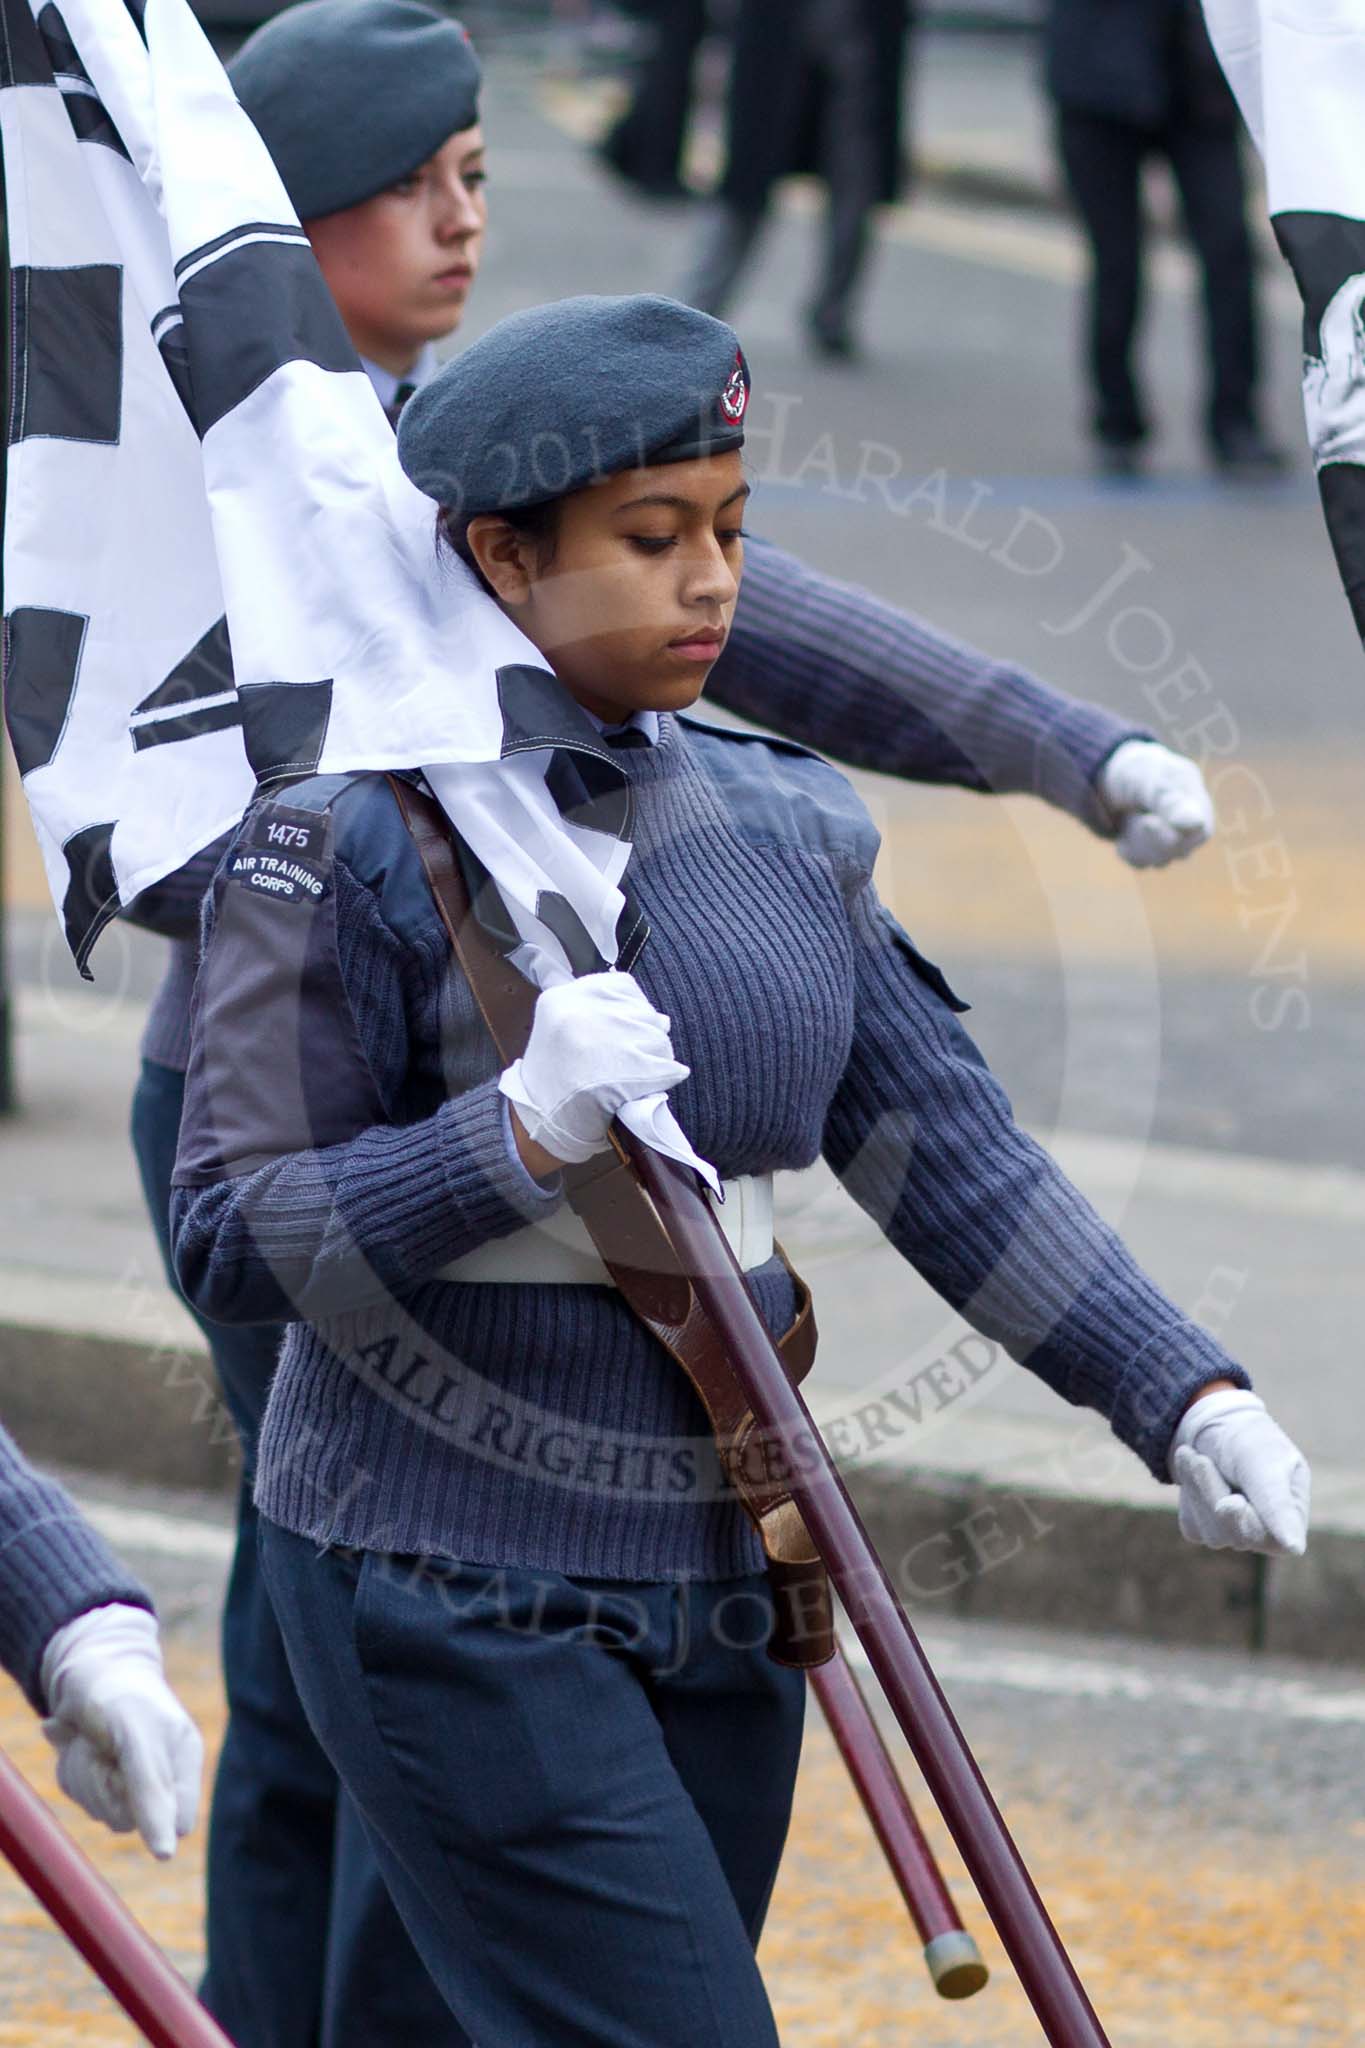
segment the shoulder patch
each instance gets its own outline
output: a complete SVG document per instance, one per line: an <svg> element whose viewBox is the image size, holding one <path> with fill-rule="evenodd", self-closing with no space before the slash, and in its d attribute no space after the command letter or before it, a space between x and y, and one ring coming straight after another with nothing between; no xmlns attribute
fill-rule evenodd
<svg viewBox="0 0 1365 2048"><path fill-rule="evenodd" d="M327 892L330 819L326 813L273 803L252 813L227 858L226 881L268 898L285 903L318 903Z"/></svg>

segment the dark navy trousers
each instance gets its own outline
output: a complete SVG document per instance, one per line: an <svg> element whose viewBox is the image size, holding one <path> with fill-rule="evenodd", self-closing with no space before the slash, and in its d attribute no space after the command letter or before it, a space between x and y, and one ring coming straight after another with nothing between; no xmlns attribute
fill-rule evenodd
<svg viewBox="0 0 1365 2048"><path fill-rule="evenodd" d="M430 1972L472 2036L497 2048L777 2048L777 2034L754 1954L784 1844L800 1749L805 1679L772 1663L762 1646L772 1618L765 1578L686 1585L569 1579L556 1573L326 1549L262 1520L261 1560L307 1712L368 1828L394 1899Z"/></svg>
<svg viewBox="0 0 1365 2048"><path fill-rule="evenodd" d="M469 2041L423 1967L392 1904L364 1829L307 1721L260 1568L252 1490L256 1440L280 1338L279 1329L216 1326L200 1320L243 1450L237 1540L223 1617L222 1656L229 1717L209 1814L206 1974L200 1997L239 2048L469 2048ZM170 1277L169 1193L185 1088L182 1073L145 1061L133 1101L132 1136L146 1198Z"/></svg>

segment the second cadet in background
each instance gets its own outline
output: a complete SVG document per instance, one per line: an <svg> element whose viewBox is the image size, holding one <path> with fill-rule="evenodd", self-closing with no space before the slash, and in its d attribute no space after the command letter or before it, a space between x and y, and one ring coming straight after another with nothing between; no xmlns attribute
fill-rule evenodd
<svg viewBox="0 0 1365 2048"><path fill-rule="evenodd" d="M308 1725L289 1668L273 1610L259 1573L253 1495L258 1432L283 1333L271 1324L233 1329L202 1323L243 1450L237 1542L223 1617L222 1656L229 1717L211 1803L207 1865L207 1968L200 1997L239 2048L372 2048L404 2040L425 2048L466 2048L466 2036L436 1994L389 1899L359 1820ZM478 111L479 67L462 26L411 0L308 0L274 18L247 41L229 69L237 95L266 141L373 385L390 418L435 368L434 343L457 326L479 262L485 218L483 140ZM149 1018L133 1108L133 1142L151 1216L166 1255L171 1175L180 1127L202 895L222 847L216 846L138 901L136 918L173 940L168 971Z"/></svg>

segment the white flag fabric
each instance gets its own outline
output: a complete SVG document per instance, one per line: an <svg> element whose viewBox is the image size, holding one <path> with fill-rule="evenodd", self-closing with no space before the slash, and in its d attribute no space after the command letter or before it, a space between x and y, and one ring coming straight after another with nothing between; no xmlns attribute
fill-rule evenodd
<svg viewBox="0 0 1365 2048"><path fill-rule="evenodd" d="M344 328L269 156L184 0L0 0L0 113L12 282L13 379L4 555L6 718L58 909L82 971L101 928L124 905L237 823L258 784L318 773L422 767L533 945L527 959L541 980L568 973L572 953L614 963L628 846L594 826L565 824L552 791L543 718L517 729L516 693L548 682L541 656L463 569L437 560L433 505L403 477L390 427ZM653 1105L640 1113L641 1135L700 1168L681 1131Z"/></svg>
<svg viewBox="0 0 1365 2048"><path fill-rule="evenodd" d="M1293 270L1305 307L1303 388L1307 427L1330 535L1359 632L1365 631L1365 0L1204 0L1205 16L1214 46L1265 164L1269 207L1278 243Z"/></svg>

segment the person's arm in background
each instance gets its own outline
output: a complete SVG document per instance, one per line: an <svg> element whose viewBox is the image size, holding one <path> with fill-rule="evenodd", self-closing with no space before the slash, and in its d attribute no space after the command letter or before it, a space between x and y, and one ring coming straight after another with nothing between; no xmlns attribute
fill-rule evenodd
<svg viewBox="0 0 1365 2048"><path fill-rule="evenodd" d="M148 1593L118 1561L60 1486L36 1473L0 1427L0 1664L20 1685L58 1751L58 1782L69 1796L120 1833L136 1827L153 1853L166 1858L195 1823L202 1759L199 1734L164 1681L156 1620Z"/></svg>
<svg viewBox="0 0 1365 2048"><path fill-rule="evenodd" d="M231 837L229 833L212 842L189 860L184 866L142 892L122 913L127 922L168 939L198 941L203 901Z"/></svg>
<svg viewBox="0 0 1365 2048"><path fill-rule="evenodd" d="M1057 693L1025 671L989 659L854 585L825 576L768 542L747 541L744 574L730 637L707 682L708 700L851 765L917 781L952 784L980 792L1032 794L1067 811L1099 836L1117 838L1120 854L1135 865L1159 865L1194 850L1213 832L1213 808L1196 765L1153 741L1146 731L1096 706Z"/></svg>

